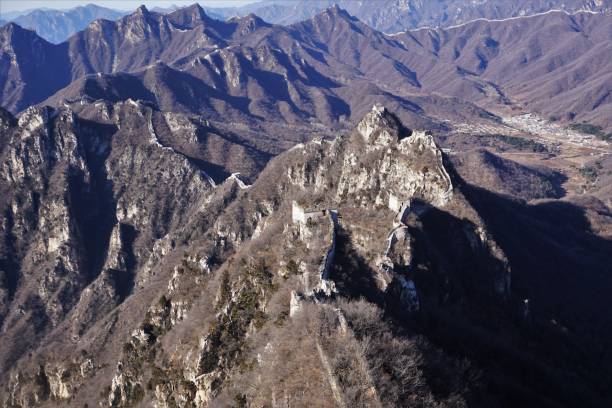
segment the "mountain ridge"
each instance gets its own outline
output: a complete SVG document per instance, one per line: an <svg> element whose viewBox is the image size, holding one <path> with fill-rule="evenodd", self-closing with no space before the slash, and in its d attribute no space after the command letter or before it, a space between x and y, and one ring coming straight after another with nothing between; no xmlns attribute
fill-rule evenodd
<svg viewBox="0 0 612 408"><path fill-rule="evenodd" d="M24 245L23 238L34 237L27 250L12 252L29 278L15 279L8 301L4 336L18 336L46 315L47 326L30 339L46 339L33 354L20 360L9 382L8 404L60 401L73 404L102 402L120 406L186 399L202 406L231 400L236 392L251 400L266 400L281 389L293 395L293 383L277 382L274 353L295 340L283 330L313 330L307 320L334 310L330 331L302 339L318 339L319 345L304 343L301 356L283 353L287 380L298 372L317 377L328 359L328 365L348 364L377 391L351 394L351 387L361 387L339 370L330 376L341 384L335 398L324 386L321 398L398 404L403 400L402 383L416 399L454 406L475 393L487 404L512 397L521 401L577 401L594 406L606 400L601 390L610 372L578 368L567 362L566 348L581 330L594 330L585 316L593 316L610 300L605 296L606 280L595 272L611 243L588 238L580 215L559 228L568 234L549 232L554 216L540 218L543 213L577 211L570 204L548 203L529 205L482 190L463 182L428 133L407 129L389 110L376 105L351 132L330 140L316 140L297 146L272 160L249 187L229 174L212 184L193 159L185 158L180 140L191 137L193 122L179 115L164 114L144 104L129 100L108 105L84 104L78 115L68 109L32 108L21 114L18 123L9 120L10 141L1 153L11 158L2 169L15 194L25 200L5 202L14 216L10 234L27 225L24 217L37 204L45 220L34 225L37 235L17 234L16 249ZM431 378L415 373L386 384L377 364L390 352L383 336L391 336L391 326L415 314L426 317L422 327L417 319L410 327L425 338L397 337L393 344L424 367L433 368L436 363L413 353L424 350L442 364L445 375L476 375L465 384L453 384L458 394L437 395ZM560 263L576 263L604 288L586 299L568 296L573 289L585 293L592 289L575 274L557 281L553 292L530 273L529 247L517 243L507 222L491 214L497 207L525 231L524 239L533 239L549 250L570 236L585 257L553 250L559 259L541 258L542 274L557 274ZM390 317L375 319L385 327L376 354L357 348L342 363L332 357L347 344L343 333L354 333L356 345L365 341L358 327L385 303ZM86 275L77 255L80 235L109 240L92 275ZM95 212L109 223L99 232L82 216L62 217L78 200L98 201ZM603 343L580 343L572 358L583 358L581 367L594 367ZM28 259L47 259L46 250L63 259L43 281L34 278L42 269L30 267ZM262 355L252 368L267 375L250 376L249 382L231 381L242 377L236 369L242 357ZM449 330L462 338L461 352L471 359L462 366L447 352ZM521 353L500 339L522 335L534 340ZM312 209L310 222L299 217L296 207L334 209L341 218ZM572 302L557 312L560 328L546 320L560 298ZM23 167L19 145L41 160ZM529 367L545 380L535 384L519 374ZM562 387L577 371L582 379L573 387ZM499 357L493 365L479 350L484 348ZM266 378L273 382L245 388L240 385ZM144 181L158 171L167 182ZM43 242L47 227L57 239ZM30 188L41 192L37 202L31 200ZM31 318L13 326L21 312ZM33 290L38 301L22 302ZM526 312L522 301L528 292L530 309ZM546 344L549 354L542 358L538 352ZM32 184L18 184L21 177L31 178ZM487 383L498 388L498 393L487 392ZM506 379L497 380L501 364ZM420 349L401 341L418 341ZM49 190L38 189L49 179ZM366 298L353 305L347 299ZM92 188L78 187L81 179Z"/></svg>

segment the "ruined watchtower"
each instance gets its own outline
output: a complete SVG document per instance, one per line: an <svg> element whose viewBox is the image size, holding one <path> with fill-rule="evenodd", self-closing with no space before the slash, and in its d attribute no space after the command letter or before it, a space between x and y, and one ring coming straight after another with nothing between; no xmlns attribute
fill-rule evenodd
<svg viewBox="0 0 612 408"><path fill-rule="evenodd" d="M297 201L293 201L292 206L292 219L293 223L297 223L306 224L310 220L315 220L327 216L330 210L324 209L306 209L300 205Z"/></svg>

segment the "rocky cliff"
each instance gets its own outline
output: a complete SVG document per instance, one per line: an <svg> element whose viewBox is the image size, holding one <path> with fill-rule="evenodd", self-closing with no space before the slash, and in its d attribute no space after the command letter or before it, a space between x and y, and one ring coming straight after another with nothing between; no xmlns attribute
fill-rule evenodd
<svg viewBox="0 0 612 408"><path fill-rule="evenodd" d="M64 348L77 342L87 330L119 305L138 287L143 287L154 273L153 267L166 252L177 244L168 236L182 227L195 212L203 211L217 185L205 170L215 167L200 158L190 156L183 150L188 142L180 140L187 135L192 138L205 131L187 120L173 115L164 115L134 101L107 106L91 106L89 114L98 118L97 122L78 116L70 109L32 108L23 113L17 121L7 120L3 133L2 168L2 296L2 335L8 345L2 350L1 365L8 367L38 345L40 340L60 329L66 342Z"/></svg>
<svg viewBox="0 0 612 408"><path fill-rule="evenodd" d="M473 200L475 194L454 170L428 133L405 128L389 110L375 105L353 132L328 140L317 140L298 146L272 160L250 186L235 175L210 176L211 163L188 154L189 140L215 131L180 115L161 114L148 105L133 101L106 105L81 105L76 112L71 109L32 108L15 119L8 113L2 116L2 307L2 373L2 400L5 406L97 405L128 406L302 405L304 392L316 396L311 402L323 406L338 405L397 406L409 400L421 405L465 406L473 395L488 403L503 401L511 394L522 401L552 397L565 377L534 386L512 375L502 381L495 378L501 370L509 374L533 364L530 356L541 346L537 339L517 361L505 360L516 352L503 339L520 333L529 337L539 324L534 316L526 317L523 299L513 291L511 262ZM457 331L464 359L458 358L444 340L448 331ZM566 376L569 369L552 357L538 373L554 369ZM481 356L483 348L501 358L501 368ZM596 385L581 382L581 387L596 393ZM488 383L500 388L498 394L488 391ZM447 378L442 385L430 373ZM561 395L571 399L583 393Z"/></svg>

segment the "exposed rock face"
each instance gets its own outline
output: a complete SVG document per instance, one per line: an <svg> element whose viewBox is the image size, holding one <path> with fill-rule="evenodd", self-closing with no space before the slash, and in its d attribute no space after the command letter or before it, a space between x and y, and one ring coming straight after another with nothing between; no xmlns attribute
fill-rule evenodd
<svg viewBox="0 0 612 408"><path fill-rule="evenodd" d="M58 326L70 315L72 340L77 339L92 325L130 295L136 283L142 284L149 278L139 274L155 243L185 222L191 212L199 209L215 187L204 170L181 154L152 140L150 117L155 113L139 104L118 104L113 106L113 117L102 123L94 123L78 117L71 110L30 109L21 115L18 123L8 124L3 137L1 177L2 237L0 248L2 287L0 318L3 324L2 335L7 344L0 357L0 364L6 368L29 347L33 347L42 336ZM65 395L69 392L59 379L64 378L61 373L48 376L52 394Z"/></svg>
<svg viewBox="0 0 612 408"><path fill-rule="evenodd" d="M4 108L17 112L27 107L31 104L42 100L40 96L55 92L69 83L69 67L65 66L66 58L65 50L55 46L42 39L33 31L26 30L13 22L0 27L0 51L2 62L0 81L0 87L2 94L2 104Z"/></svg>
<svg viewBox="0 0 612 408"><path fill-rule="evenodd" d="M443 165L441 152L435 144L431 135L421 132L413 132L404 128L396 117L381 107L375 106L372 111L358 124L358 129L366 142L366 151L370 153L395 148L398 154L387 152L376 164L380 170L378 182L372 182L365 173L359 174L355 179L366 178L365 182L357 181L350 177L348 170L339 182L342 189L339 194L350 194L352 189L365 187L366 183L370 185L376 185L385 190L386 197L376 196L374 200L376 204L387 203L392 197L400 202L404 202L413 197L419 197L438 206L444 206L452 197L452 184L449 176ZM347 165L355 166L357 155L345 157ZM358 188L354 183L362 183ZM406 165L407 160L412 163Z"/></svg>
<svg viewBox="0 0 612 408"><path fill-rule="evenodd" d="M451 213L458 207L471 207L461 195L454 197L452 182L443 162L442 155L429 134L405 129L395 116L382 107L376 106L358 125L358 134L318 146L312 143L304 148L307 159L302 167L291 166L288 170L289 181L326 197L334 197L333 206L344 206L351 202L362 208L383 208L389 206L397 213L388 228L391 232L385 242L387 248L373 267L381 271L377 278L381 289L386 290L389 284L394 283L389 290L399 290L408 308L418 308L417 289L409 277L414 272L407 272L413 267L413 246L411 229L418 228L418 219L425 216L431 207L440 209L448 207ZM482 231L476 244L470 244L475 256L489 256L496 261L486 270L479 272L488 275L480 284L481 288L488 287L491 292L503 296L509 295L510 276L505 255L488 236L481 220L473 213L470 217L475 228L466 224L460 229L467 231L477 228ZM465 243L472 242L471 233L466 232ZM396 201L398 205L388 205Z"/></svg>
<svg viewBox="0 0 612 408"><path fill-rule="evenodd" d="M521 352L532 357L542 345L535 334L538 309L530 303L529 324L524 322L524 296L514 294L508 257L475 203L473 188L458 178L429 133L406 129L389 110L376 105L351 133L301 145L273 159L249 187L229 170L225 179L211 179L205 162L184 153L191 141L200 139L201 126L180 115L163 115L144 103L84 104L80 111L30 109L16 121L6 117L1 174L3 229L2 253L3 323L0 341L14 346L2 352L2 393L4 405L43 405L60 401L68 405L149 406L211 406L241 403L299 406L304 394L313 395L313 405L398 406L409 399L419 405L462 406L474 392L494 405L511 397L528 402L540 392L518 375L499 385L501 392L489 395L483 376L497 377L503 370L482 361L481 348L501 357L495 361L510 371L536 367L528 358L514 365L514 350L506 348L507 337L520 333L537 343ZM461 339L462 362L438 348L449 331ZM440 371L454 392L438 394L428 372ZM551 366L570 376L572 371L552 358ZM552 399L559 383L553 383L545 396ZM34 333L22 343L14 339ZM34 350L30 356L19 344Z"/></svg>

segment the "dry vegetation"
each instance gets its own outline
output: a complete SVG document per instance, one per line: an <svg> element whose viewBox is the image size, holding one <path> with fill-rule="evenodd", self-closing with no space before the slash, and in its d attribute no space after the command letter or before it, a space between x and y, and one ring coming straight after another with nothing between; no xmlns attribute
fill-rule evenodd
<svg viewBox="0 0 612 408"><path fill-rule="evenodd" d="M342 405L353 407L394 406L460 407L468 405L461 396L469 391L470 383L475 383L479 373L466 362L450 359L434 349L421 337L395 333L392 323L384 318L382 310L366 301L361 300L352 302L344 301L338 303L305 305L300 312L280 325L269 325L260 332L255 340L258 345L252 352L252 358L258 361L254 368L233 378L230 385L216 400L222 406L240 405L235 401L248 401L249 406L268 406L274 401L277 406L290 407L334 407L340 398ZM444 378L444 390L431 388L431 376ZM343 326L341 315L349 325Z"/></svg>

